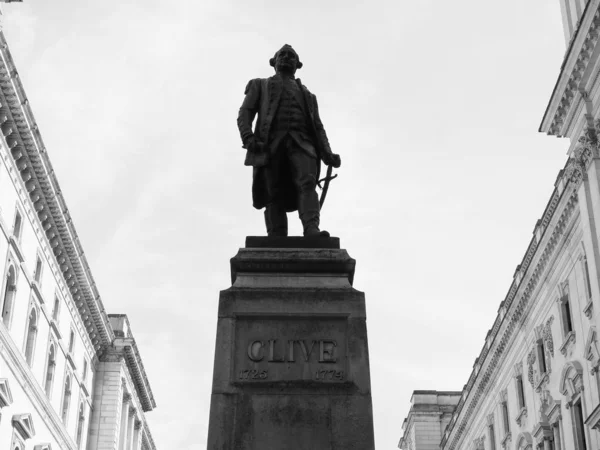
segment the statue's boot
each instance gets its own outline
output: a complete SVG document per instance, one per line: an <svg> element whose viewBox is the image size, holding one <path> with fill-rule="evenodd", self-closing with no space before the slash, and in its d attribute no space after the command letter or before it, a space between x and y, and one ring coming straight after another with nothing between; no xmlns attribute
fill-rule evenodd
<svg viewBox="0 0 600 450"><path fill-rule="evenodd" d="M316 237L314 236L326 237L330 236L329 232L319 230L320 214L320 210L318 196L315 190L307 192L302 192L299 196L298 210L301 221L303 225L304 231L303 233L305 237Z"/></svg>
<svg viewBox="0 0 600 450"><path fill-rule="evenodd" d="M288 226L287 215L285 211L279 205L271 204L266 206L264 214L265 220L268 236L288 236Z"/></svg>

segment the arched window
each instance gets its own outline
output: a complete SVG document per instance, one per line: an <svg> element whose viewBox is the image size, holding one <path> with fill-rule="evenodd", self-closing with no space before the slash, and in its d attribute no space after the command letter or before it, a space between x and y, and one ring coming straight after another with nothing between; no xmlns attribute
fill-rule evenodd
<svg viewBox="0 0 600 450"><path fill-rule="evenodd" d="M49 399L51 398L51 394L53 382L55 367L56 364L55 359L55 348L54 344L51 344L49 349L48 356L46 373L45 382L45 392Z"/></svg>
<svg viewBox="0 0 600 450"><path fill-rule="evenodd" d="M519 450L532 450L533 448L533 440L531 434L526 432L523 432L518 435L516 442L516 449Z"/></svg>
<svg viewBox="0 0 600 450"><path fill-rule="evenodd" d="M583 402L583 398L581 394L583 390L583 368L576 360L565 364L561 375L559 387L560 392L564 395L567 403L567 407L571 412L571 422L577 450L584 450L588 449L588 440L586 434L585 420L586 414Z"/></svg>
<svg viewBox="0 0 600 450"><path fill-rule="evenodd" d="M78 417L78 421L76 437L77 448L81 448L82 439L83 433L84 419L85 421L84 410L84 406L82 402L80 405Z"/></svg>
<svg viewBox="0 0 600 450"><path fill-rule="evenodd" d="M37 316L36 309L32 308L28 321L28 326L26 339L25 356L26 360L30 367L32 366L33 356L37 334Z"/></svg>
<svg viewBox="0 0 600 450"><path fill-rule="evenodd" d="M65 381L64 389L62 406L61 411L61 415L63 423L67 424L69 405L70 407L71 391L71 379L68 374Z"/></svg>
<svg viewBox="0 0 600 450"><path fill-rule="evenodd" d="M16 273L14 268L11 264L7 273L4 290L3 297L2 316L2 320L5 326L9 328L10 321L14 300L16 293Z"/></svg>

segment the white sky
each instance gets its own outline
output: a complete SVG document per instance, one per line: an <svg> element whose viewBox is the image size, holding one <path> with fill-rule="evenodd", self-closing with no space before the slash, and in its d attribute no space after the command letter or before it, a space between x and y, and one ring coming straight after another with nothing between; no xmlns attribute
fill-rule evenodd
<svg viewBox="0 0 600 450"><path fill-rule="evenodd" d="M319 99L321 115L333 149L343 157L338 179L332 182L321 220L358 262L354 286L366 293L377 449L395 449L414 389L462 390L547 200L565 160L568 142L536 132L559 71L565 47L558 0L505 0L497 3L478 0L399 0L343 1L145 0L103 1L29 0L4 6L4 31L108 313L128 313L159 407L147 416L159 449L195 450L206 445L219 290L230 287L229 261L248 235L264 234L263 215L251 207L251 169L246 167L235 119L248 79L272 75L268 60L285 42L294 46L305 66L297 74ZM297 215L292 215L292 233L301 233Z"/></svg>

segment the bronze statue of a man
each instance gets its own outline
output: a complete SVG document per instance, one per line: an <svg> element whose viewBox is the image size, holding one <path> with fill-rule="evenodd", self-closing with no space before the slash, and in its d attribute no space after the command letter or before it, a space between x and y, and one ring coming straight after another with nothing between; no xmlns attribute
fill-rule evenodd
<svg viewBox="0 0 600 450"><path fill-rule="evenodd" d="M316 187L320 171L320 161L337 168L341 163L340 156L332 152L318 110L316 97L293 75L302 66L297 53L286 43L269 62L275 69L276 75L266 79L257 78L250 81L245 90L245 98L239 112L237 121L244 147L247 151L245 164L253 167L253 206L258 209L265 207L265 219L268 236L288 236L287 213L297 210L304 229L304 236L329 236L328 232L319 230L320 208ZM254 132L252 128L253 120L258 113Z"/></svg>

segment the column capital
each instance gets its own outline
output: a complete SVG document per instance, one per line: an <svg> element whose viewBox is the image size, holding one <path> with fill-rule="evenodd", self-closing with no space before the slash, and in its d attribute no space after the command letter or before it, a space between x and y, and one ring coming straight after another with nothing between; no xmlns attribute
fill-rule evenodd
<svg viewBox="0 0 600 450"><path fill-rule="evenodd" d="M127 403L131 401L132 397L130 393L125 392L123 395L123 403Z"/></svg>
<svg viewBox="0 0 600 450"><path fill-rule="evenodd" d="M140 430L142 428L142 424L141 420L136 420L134 426L136 430Z"/></svg>

